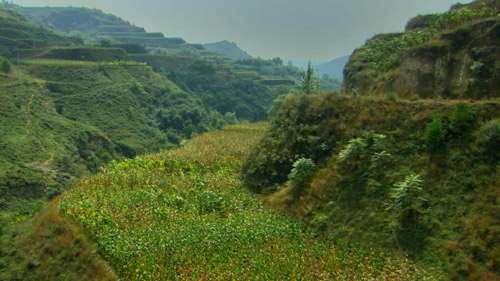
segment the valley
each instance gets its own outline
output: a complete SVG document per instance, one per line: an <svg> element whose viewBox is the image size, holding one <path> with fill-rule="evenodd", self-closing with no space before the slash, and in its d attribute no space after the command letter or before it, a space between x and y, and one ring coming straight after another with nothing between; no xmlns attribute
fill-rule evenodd
<svg viewBox="0 0 500 281"><path fill-rule="evenodd" d="M354 50L352 55L300 69L278 57L268 59L256 57L229 40L196 45L183 39L149 31L117 16L96 9L73 7L26 7L4 1L0 5L0 280L280 280L495 281L500 279L500 204L500 123L499 66L500 3L496 0L478 0L455 5L445 12L411 18L402 32L376 35Z"/></svg>

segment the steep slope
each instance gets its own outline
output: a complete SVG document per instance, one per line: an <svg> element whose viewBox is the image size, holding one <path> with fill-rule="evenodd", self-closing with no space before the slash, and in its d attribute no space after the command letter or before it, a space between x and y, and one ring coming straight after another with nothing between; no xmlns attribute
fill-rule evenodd
<svg viewBox="0 0 500 281"><path fill-rule="evenodd" d="M345 70L344 90L349 93L381 95L392 92L404 97L422 97L467 98L498 97L499 74L497 61L499 60L500 6L497 0L478 0L470 4L456 6L448 12L440 15L420 16L410 21L406 33L377 35L353 53Z"/></svg>
<svg viewBox="0 0 500 281"><path fill-rule="evenodd" d="M145 54L131 56L132 59L146 63L152 66L154 70L162 74L173 81L184 90L200 97L208 107L212 108L223 114L234 114L238 119L254 121L264 119L275 98L287 92L296 85L296 80L300 73L295 68L289 68L271 61L255 59L229 63L219 58L211 58L174 55L155 55Z"/></svg>
<svg viewBox="0 0 500 281"><path fill-rule="evenodd" d="M259 140L265 128L262 124L232 126L218 132L212 132L195 138L182 148L122 162L114 162L95 176L84 179L21 230L26 234L4 240L0 256L16 262L6 263L0 273L0 278L10 280L39 280L48 275L53 280L114 280L116 275L122 280L372 280L440 280L439 272L412 264L399 254L388 255L374 250L348 249L328 241L318 240L301 224L263 207L259 201L241 187L239 170L249 148ZM51 255L45 256L46 251L51 251Z"/></svg>
<svg viewBox="0 0 500 281"><path fill-rule="evenodd" d="M290 96L280 109L264 139L254 147L243 167L243 178L247 187L256 192L268 194L265 199L269 204L302 217L312 226L322 231L326 237L354 245L365 245L384 247L388 251L399 249L406 251L414 260L437 261L448 273L451 280L497 280L499 276L498 266L498 211L499 163L498 145L500 141L500 102L496 100L479 102L396 101L370 97L362 98L340 98L333 95L312 96Z"/></svg>
<svg viewBox="0 0 500 281"><path fill-rule="evenodd" d="M45 199L54 197L75 178L96 171L102 165L114 159L136 155L178 145L185 138L226 124L226 119L216 111L207 108L199 98L182 90L166 78L156 73L146 64L127 60L128 54L122 49L70 45L76 41L55 34L42 28L35 28L14 12L0 8L3 22L6 26L23 26L23 38L40 38L46 45L39 44L36 49L19 49L19 45L3 45L6 55L16 54L14 58L0 57L0 127L2 132L0 139L0 234L12 224L24 219L43 206ZM52 58L26 60L25 57Z"/></svg>
<svg viewBox="0 0 500 281"><path fill-rule="evenodd" d="M300 75L298 69L284 66L281 60L270 60L254 59L232 43L225 41L207 45L214 50L206 50L203 46L192 45L182 41L172 45L155 43L163 40L163 33L149 33L117 17L100 11L83 8L20 7L15 5L17 10L26 15L34 22L66 34L81 33L84 38L93 42L108 38L111 42L101 42L99 47L95 47L90 52L101 60L111 57L115 59L123 59L118 49L125 49L131 59L147 63L160 73L180 86L184 91L198 96L206 106L230 117L234 114L239 120L261 120L265 118L274 99L293 88ZM60 48L54 51L40 50L31 50L25 54L27 58L60 58L64 55L83 57L87 60L91 60L87 50L66 50Z"/></svg>
<svg viewBox="0 0 500 281"><path fill-rule="evenodd" d="M155 73L145 64L133 62L92 62L57 60L32 60L12 68L8 74L0 78L0 94L1 106L0 123L3 133L0 137L0 186L3 204L11 199L28 198L39 198L56 194L73 178L94 171L103 164L119 157L129 157L137 154L172 146L196 133L219 127L225 122L220 114L206 109L199 99L182 91L170 81Z"/></svg>
<svg viewBox="0 0 500 281"><path fill-rule="evenodd" d="M74 39L57 35L50 31L36 27L30 23L24 18L16 12L2 8L2 4L0 4L0 56L16 56L19 49L35 48L39 48L51 46L66 45L71 45L81 43L78 39Z"/></svg>
<svg viewBox="0 0 500 281"><path fill-rule="evenodd" d="M325 74L341 81L343 80L343 71L345 67L349 60L349 56L344 56L332 60L328 62L320 64L315 67L318 73L322 75Z"/></svg>
<svg viewBox="0 0 500 281"><path fill-rule="evenodd" d="M217 53L234 60L239 60L252 59L252 57L248 53L237 46L236 43L227 41L221 41L219 42L218 42L203 44L203 47L208 50L212 52Z"/></svg>

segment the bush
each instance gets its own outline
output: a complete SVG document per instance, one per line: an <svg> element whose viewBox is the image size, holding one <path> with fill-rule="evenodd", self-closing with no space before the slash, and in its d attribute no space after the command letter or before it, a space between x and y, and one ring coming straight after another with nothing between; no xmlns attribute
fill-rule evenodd
<svg viewBox="0 0 500 281"><path fill-rule="evenodd" d="M4 73L9 73L11 70L11 66L10 62L6 59L4 58L0 58L0 71Z"/></svg>
<svg viewBox="0 0 500 281"><path fill-rule="evenodd" d="M477 143L480 148L484 153L486 155L492 159L496 159L497 162L500 157L500 119L495 119L487 122L482 125L478 132L477 137Z"/></svg>
<svg viewBox="0 0 500 281"><path fill-rule="evenodd" d="M298 200L302 194L304 190L308 184L314 172L316 166L312 159L302 158L293 163L293 168L288 177L292 190L294 200Z"/></svg>
<svg viewBox="0 0 500 281"><path fill-rule="evenodd" d="M225 208L226 203L224 199L220 196L213 192L208 190L201 192L198 199L199 201L199 209L200 213L205 213L222 212Z"/></svg>
<svg viewBox="0 0 500 281"><path fill-rule="evenodd" d="M474 113L472 109L469 105L465 104L457 104L453 109L450 116L450 129L454 134L459 135L463 135L474 125L475 117Z"/></svg>
<svg viewBox="0 0 500 281"><path fill-rule="evenodd" d="M424 136L427 147L430 151L435 152L440 150L444 147L445 143L446 135L446 129L443 124L442 119L438 116L434 116L433 120L427 125Z"/></svg>

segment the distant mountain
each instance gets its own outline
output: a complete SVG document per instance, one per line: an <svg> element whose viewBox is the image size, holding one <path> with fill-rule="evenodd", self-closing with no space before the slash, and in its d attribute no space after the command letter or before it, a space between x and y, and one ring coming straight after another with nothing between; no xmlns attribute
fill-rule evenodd
<svg viewBox="0 0 500 281"><path fill-rule="evenodd" d="M317 72L322 75L326 74L334 78L339 80L343 80L343 70L349 59L349 56L343 56L322 64L317 65L316 68Z"/></svg>
<svg viewBox="0 0 500 281"><path fill-rule="evenodd" d="M204 44L203 46L209 51L220 54L232 59L237 60L252 59L252 56L250 55L245 51L238 47L236 43L227 41L223 41L212 43Z"/></svg>

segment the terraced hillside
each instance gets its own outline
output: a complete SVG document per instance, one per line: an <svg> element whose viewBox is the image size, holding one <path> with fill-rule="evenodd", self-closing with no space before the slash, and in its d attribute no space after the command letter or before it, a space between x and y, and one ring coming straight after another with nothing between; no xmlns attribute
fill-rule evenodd
<svg viewBox="0 0 500 281"><path fill-rule="evenodd" d="M296 85L296 81L300 74L295 68L289 68L270 60L255 59L228 63L225 59L174 55L162 55L143 54L130 56L134 60L147 63L155 70L174 82L185 91L192 93L202 99L207 106L214 109L223 114L234 114L238 119L251 121L264 120L273 102L277 97L286 93Z"/></svg>
<svg viewBox="0 0 500 281"><path fill-rule="evenodd" d="M190 44L181 38L165 37L161 32L147 32L144 28L136 26L114 15L105 13L99 10L80 7L24 7L13 5L10 7L17 11L33 23L58 32L67 35L80 37L88 41L97 42L104 40L108 40L111 44L142 45L151 48L157 48L176 49L195 52L204 47Z"/></svg>
<svg viewBox="0 0 500 281"><path fill-rule="evenodd" d="M417 266L395 253L388 255L374 250L350 249L335 246L328 241L318 240L302 224L263 207L259 200L243 189L239 180L239 170L249 148L259 140L267 126L260 124L234 126L197 137L181 148L122 162L115 162L103 169L98 175L84 179L45 210L29 224L20 229L17 239L6 239L2 247L2 258L17 262L4 264L0 278L12 280L74 280L77 275L79 280L189 280L439 280L439 272ZM53 253L46 257L46 251Z"/></svg>
<svg viewBox="0 0 500 281"><path fill-rule="evenodd" d="M23 17L17 13L11 10L3 9L0 6L0 56L16 56L20 49L37 48L62 45L73 45L81 42L80 40L60 36L50 31L37 27L29 22Z"/></svg>
<svg viewBox="0 0 500 281"><path fill-rule="evenodd" d="M500 5L497 0L478 0L466 5L456 5L448 12L442 14L419 16L409 21L406 32L402 33L378 35L367 41L365 45L355 51L345 69L344 91L361 95L374 94L381 95L394 94L407 98L426 98L439 97L455 99L493 97L498 97L499 73L498 63L499 59Z"/></svg>

